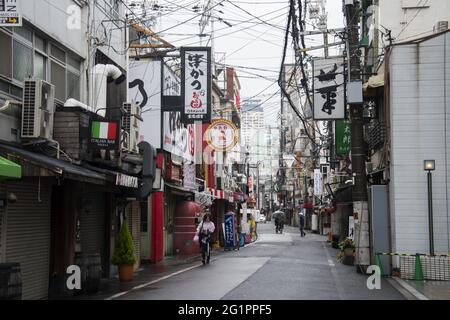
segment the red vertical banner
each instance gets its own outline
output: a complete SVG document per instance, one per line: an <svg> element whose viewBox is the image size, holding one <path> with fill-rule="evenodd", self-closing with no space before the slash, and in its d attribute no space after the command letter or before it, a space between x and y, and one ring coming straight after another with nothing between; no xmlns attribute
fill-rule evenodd
<svg viewBox="0 0 450 320"><path fill-rule="evenodd" d="M157 168L162 169L163 169L164 159L163 153L161 152L160 151L157 155L156 164Z"/></svg>
<svg viewBox="0 0 450 320"><path fill-rule="evenodd" d="M161 261L163 258L163 233L164 217L163 196L163 192L157 192L152 194L152 228L151 257L151 262L154 263Z"/></svg>
<svg viewBox="0 0 450 320"><path fill-rule="evenodd" d="M211 188L215 188L215 183L214 168L214 164L210 164L209 166L208 164L208 187Z"/></svg>

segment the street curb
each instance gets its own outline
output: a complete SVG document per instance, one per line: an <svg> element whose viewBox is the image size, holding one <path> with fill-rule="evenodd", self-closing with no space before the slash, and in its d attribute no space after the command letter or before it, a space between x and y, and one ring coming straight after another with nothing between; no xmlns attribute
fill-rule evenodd
<svg viewBox="0 0 450 320"><path fill-rule="evenodd" d="M409 300L421 300L425 301L430 299L418 291L410 285L405 281L397 277L392 277L394 278L388 279L388 282L392 285L403 295ZM411 296L415 298L411 299ZM407 292L405 295L405 291ZM400 286L401 288L398 287Z"/></svg>
<svg viewBox="0 0 450 320"><path fill-rule="evenodd" d="M167 275L151 281L134 287L126 291L120 292L108 297L102 300L114 300L118 298L126 295L130 293L144 288L156 283L166 280L175 276L183 273L197 268L203 266L200 264L196 264L192 266L172 273Z"/></svg>

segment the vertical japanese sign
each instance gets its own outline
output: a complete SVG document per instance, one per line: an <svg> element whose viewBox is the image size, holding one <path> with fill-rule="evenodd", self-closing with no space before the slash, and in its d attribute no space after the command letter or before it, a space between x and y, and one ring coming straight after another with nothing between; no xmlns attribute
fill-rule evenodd
<svg viewBox="0 0 450 320"><path fill-rule="evenodd" d="M313 59L313 72L314 82L313 86L314 96L314 120L345 119L345 96L344 73L344 63L342 57L337 58L321 59Z"/></svg>
<svg viewBox="0 0 450 320"><path fill-rule="evenodd" d="M162 148L161 141L162 130L161 125L161 90L163 85L161 81L161 74L162 64L161 60L150 60L146 61L131 61L129 65L128 79L129 81L128 94L130 101L139 105L142 112L143 123L139 132L144 136L145 141L149 142L152 146L158 149Z"/></svg>
<svg viewBox="0 0 450 320"><path fill-rule="evenodd" d="M234 218L233 214L230 213L225 215L225 223L224 221L225 227L225 245L227 248L231 248L234 247L235 243L234 245Z"/></svg>
<svg viewBox="0 0 450 320"><path fill-rule="evenodd" d="M21 0L0 0L0 27L11 26L18 27L22 26L22 17L21 4Z"/></svg>
<svg viewBox="0 0 450 320"><path fill-rule="evenodd" d="M196 190L196 169L195 164L185 163L183 166L183 187L184 187L191 190Z"/></svg>
<svg viewBox="0 0 450 320"><path fill-rule="evenodd" d="M336 121L335 133L336 145L336 154L341 155L348 155L350 151L351 145L351 131L350 124L348 121L342 120L338 120L340 121Z"/></svg>
<svg viewBox="0 0 450 320"><path fill-rule="evenodd" d="M195 144L194 125L191 124L185 125L181 122L181 112L169 111L171 112L163 112L163 150L181 157L189 162L193 162L195 153Z"/></svg>
<svg viewBox="0 0 450 320"><path fill-rule="evenodd" d="M208 124L211 120L211 88L212 84L211 75L211 48L207 47L196 47L198 48L189 47L185 48L181 48L182 66L182 74L181 78L182 84L182 91L181 93L183 101L182 120L183 123L192 123L196 121L201 121Z"/></svg>
<svg viewBox="0 0 450 320"><path fill-rule="evenodd" d="M314 172L314 195L319 197L322 195L323 191L322 192L323 188L322 189L323 179L322 174L320 170L321 169L315 169Z"/></svg>

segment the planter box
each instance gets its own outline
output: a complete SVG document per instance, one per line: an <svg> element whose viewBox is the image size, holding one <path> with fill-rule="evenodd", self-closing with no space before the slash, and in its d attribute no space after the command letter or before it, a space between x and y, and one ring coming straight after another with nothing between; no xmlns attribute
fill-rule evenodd
<svg viewBox="0 0 450 320"><path fill-rule="evenodd" d="M354 264L355 257L352 255L345 255L343 258L342 263L345 265L353 266Z"/></svg>

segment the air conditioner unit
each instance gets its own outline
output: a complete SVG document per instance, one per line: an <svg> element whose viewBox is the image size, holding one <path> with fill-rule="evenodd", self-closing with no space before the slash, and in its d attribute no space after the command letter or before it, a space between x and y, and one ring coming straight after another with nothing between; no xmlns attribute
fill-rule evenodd
<svg viewBox="0 0 450 320"><path fill-rule="evenodd" d="M434 33L440 33L448 30L449 25L448 21L438 21L434 27Z"/></svg>
<svg viewBox="0 0 450 320"><path fill-rule="evenodd" d="M22 139L41 139L52 140L53 136L53 125L55 105L54 102L55 89L54 85L39 79L26 79L24 82L22 114L21 133Z"/></svg>
<svg viewBox="0 0 450 320"><path fill-rule="evenodd" d="M135 153L139 152L138 144L139 142L139 132L141 117L141 108L137 104L125 103L124 102L123 107L126 111L126 114L122 118L122 125L125 131L128 135L128 146L127 151Z"/></svg>

